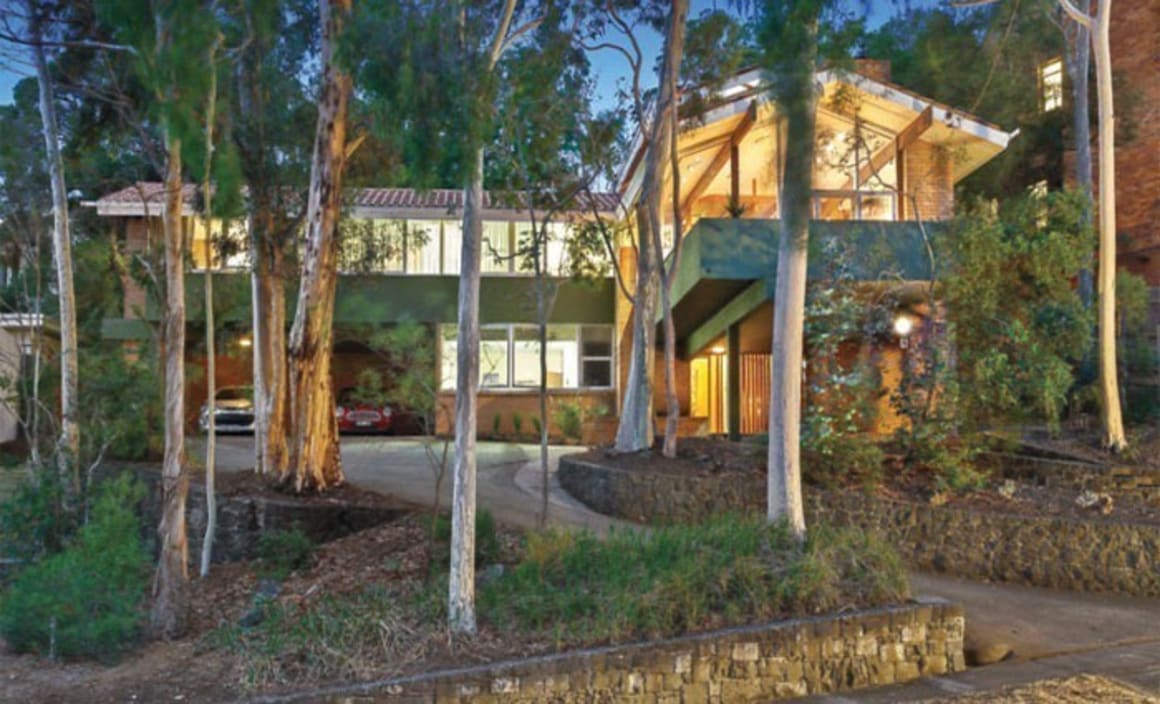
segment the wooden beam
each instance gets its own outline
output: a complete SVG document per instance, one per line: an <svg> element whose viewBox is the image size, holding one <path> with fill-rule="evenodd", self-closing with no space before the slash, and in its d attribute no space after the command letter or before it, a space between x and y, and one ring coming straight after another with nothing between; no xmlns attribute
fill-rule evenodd
<svg viewBox="0 0 1160 704"><path fill-rule="evenodd" d="M757 104L755 100L750 105L728 141L715 155L706 169L690 190L681 207L682 222L686 228L692 225L690 215L692 206L696 201L706 190L723 167L730 161L733 149L740 143L752 128L757 118Z"/></svg>

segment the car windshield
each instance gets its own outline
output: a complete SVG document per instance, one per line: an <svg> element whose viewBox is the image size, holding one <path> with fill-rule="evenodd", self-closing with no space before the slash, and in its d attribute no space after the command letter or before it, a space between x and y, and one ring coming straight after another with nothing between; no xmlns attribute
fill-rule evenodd
<svg viewBox="0 0 1160 704"><path fill-rule="evenodd" d="M241 400L252 401L253 395L252 387L226 387L217 392L215 398L220 401L234 401Z"/></svg>

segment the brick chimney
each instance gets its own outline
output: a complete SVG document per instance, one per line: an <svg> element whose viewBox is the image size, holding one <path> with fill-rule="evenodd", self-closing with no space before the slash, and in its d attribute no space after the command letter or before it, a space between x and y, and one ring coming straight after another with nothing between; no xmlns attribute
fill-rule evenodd
<svg viewBox="0 0 1160 704"><path fill-rule="evenodd" d="M885 82L891 82L891 62L888 60L860 57L855 59L855 71L859 74L876 81Z"/></svg>

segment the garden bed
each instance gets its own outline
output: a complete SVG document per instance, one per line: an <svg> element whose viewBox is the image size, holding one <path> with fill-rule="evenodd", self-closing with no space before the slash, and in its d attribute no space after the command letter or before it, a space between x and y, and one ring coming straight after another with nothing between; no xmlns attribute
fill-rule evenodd
<svg viewBox="0 0 1160 704"><path fill-rule="evenodd" d="M479 533L488 554L479 560L479 632L473 637L450 636L445 628L446 576L428 577L428 517L413 515L318 546L307 565L277 580L263 577L270 565L252 561L214 567L208 579L192 579L190 633L185 640L128 653L119 665L57 664L26 657L0 659L9 676L0 686L2 700L93 702L116 700L217 701L253 694L399 677L430 686L445 675L423 675L451 668L479 668L478 673L526 671L564 673L565 662L607 665L602 682L649 691L675 680L643 673L660 656L689 663L688 686L709 687L706 677L735 678L738 671L768 660L768 691L799 692L831 687L895 681L961 667L962 612L950 606L906 605L905 575L889 550L854 532L813 533L805 548L758 521L729 520L715 525L649 533L617 532L606 542L584 533L527 534L503 528ZM600 682L559 679L576 692L608 692ZM487 699L504 675L468 681ZM702 636L743 623L769 623L757 629ZM845 655L822 664L822 642ZM436 544L434 565L446 564L446 547Z"/></svg>
<svg viewBox="0 0 1160 704"><path fill-rule="evenodd" d="M912 567L971 577L1087 591L1109 591L1160 597L1160 510L1149 503L1147 491L1117 490L1114 484L1097 485L1110 491L1087 508L1076 503L1086 489L1073 482L1043 482L1039 474L1013 468L1008 475L1025 479L996 479L983 490L962 494L941 491L929 475L901 470L897 465L886 469L880 482L871 488L862 483L805 487L807 522L819 520L835 525L852 525L878 534L895 547ZM759 446L706 440L684 443L677 460L665 460L656 453L618 455L602 449L561 459L559 477L563 487L594 510L613 516L656 525L694 522L727 512L756 513L765 512L766 483L764 454ZM1141 476L1149 480L1151 469L1140 468Z"/></svg>

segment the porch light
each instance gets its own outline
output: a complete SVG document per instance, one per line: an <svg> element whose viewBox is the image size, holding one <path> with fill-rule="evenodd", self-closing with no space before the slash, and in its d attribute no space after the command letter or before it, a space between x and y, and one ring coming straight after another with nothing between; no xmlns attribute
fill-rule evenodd
<svg viewBox="0 0 1160 704"><path fill-rule="evenodd" d="M249 336L245 336L238 339L238 345L243 348L250 348L252 345L252 340Z"/></svg>
<svg viewBox="0 0 1160 704"><path fill-rule="evenodd" d="M723 355L726 353L726 349L722 346L715 346L710 349L710 353L714 355Z"/></svg>
<svg viewBox="0 0 1160 704"><path fill-rule="evenodd" d="M893 323L893 330L896 335L902 338L907 337L913 330L914 321L908 316L903 314L896 317Z"/></svg>

